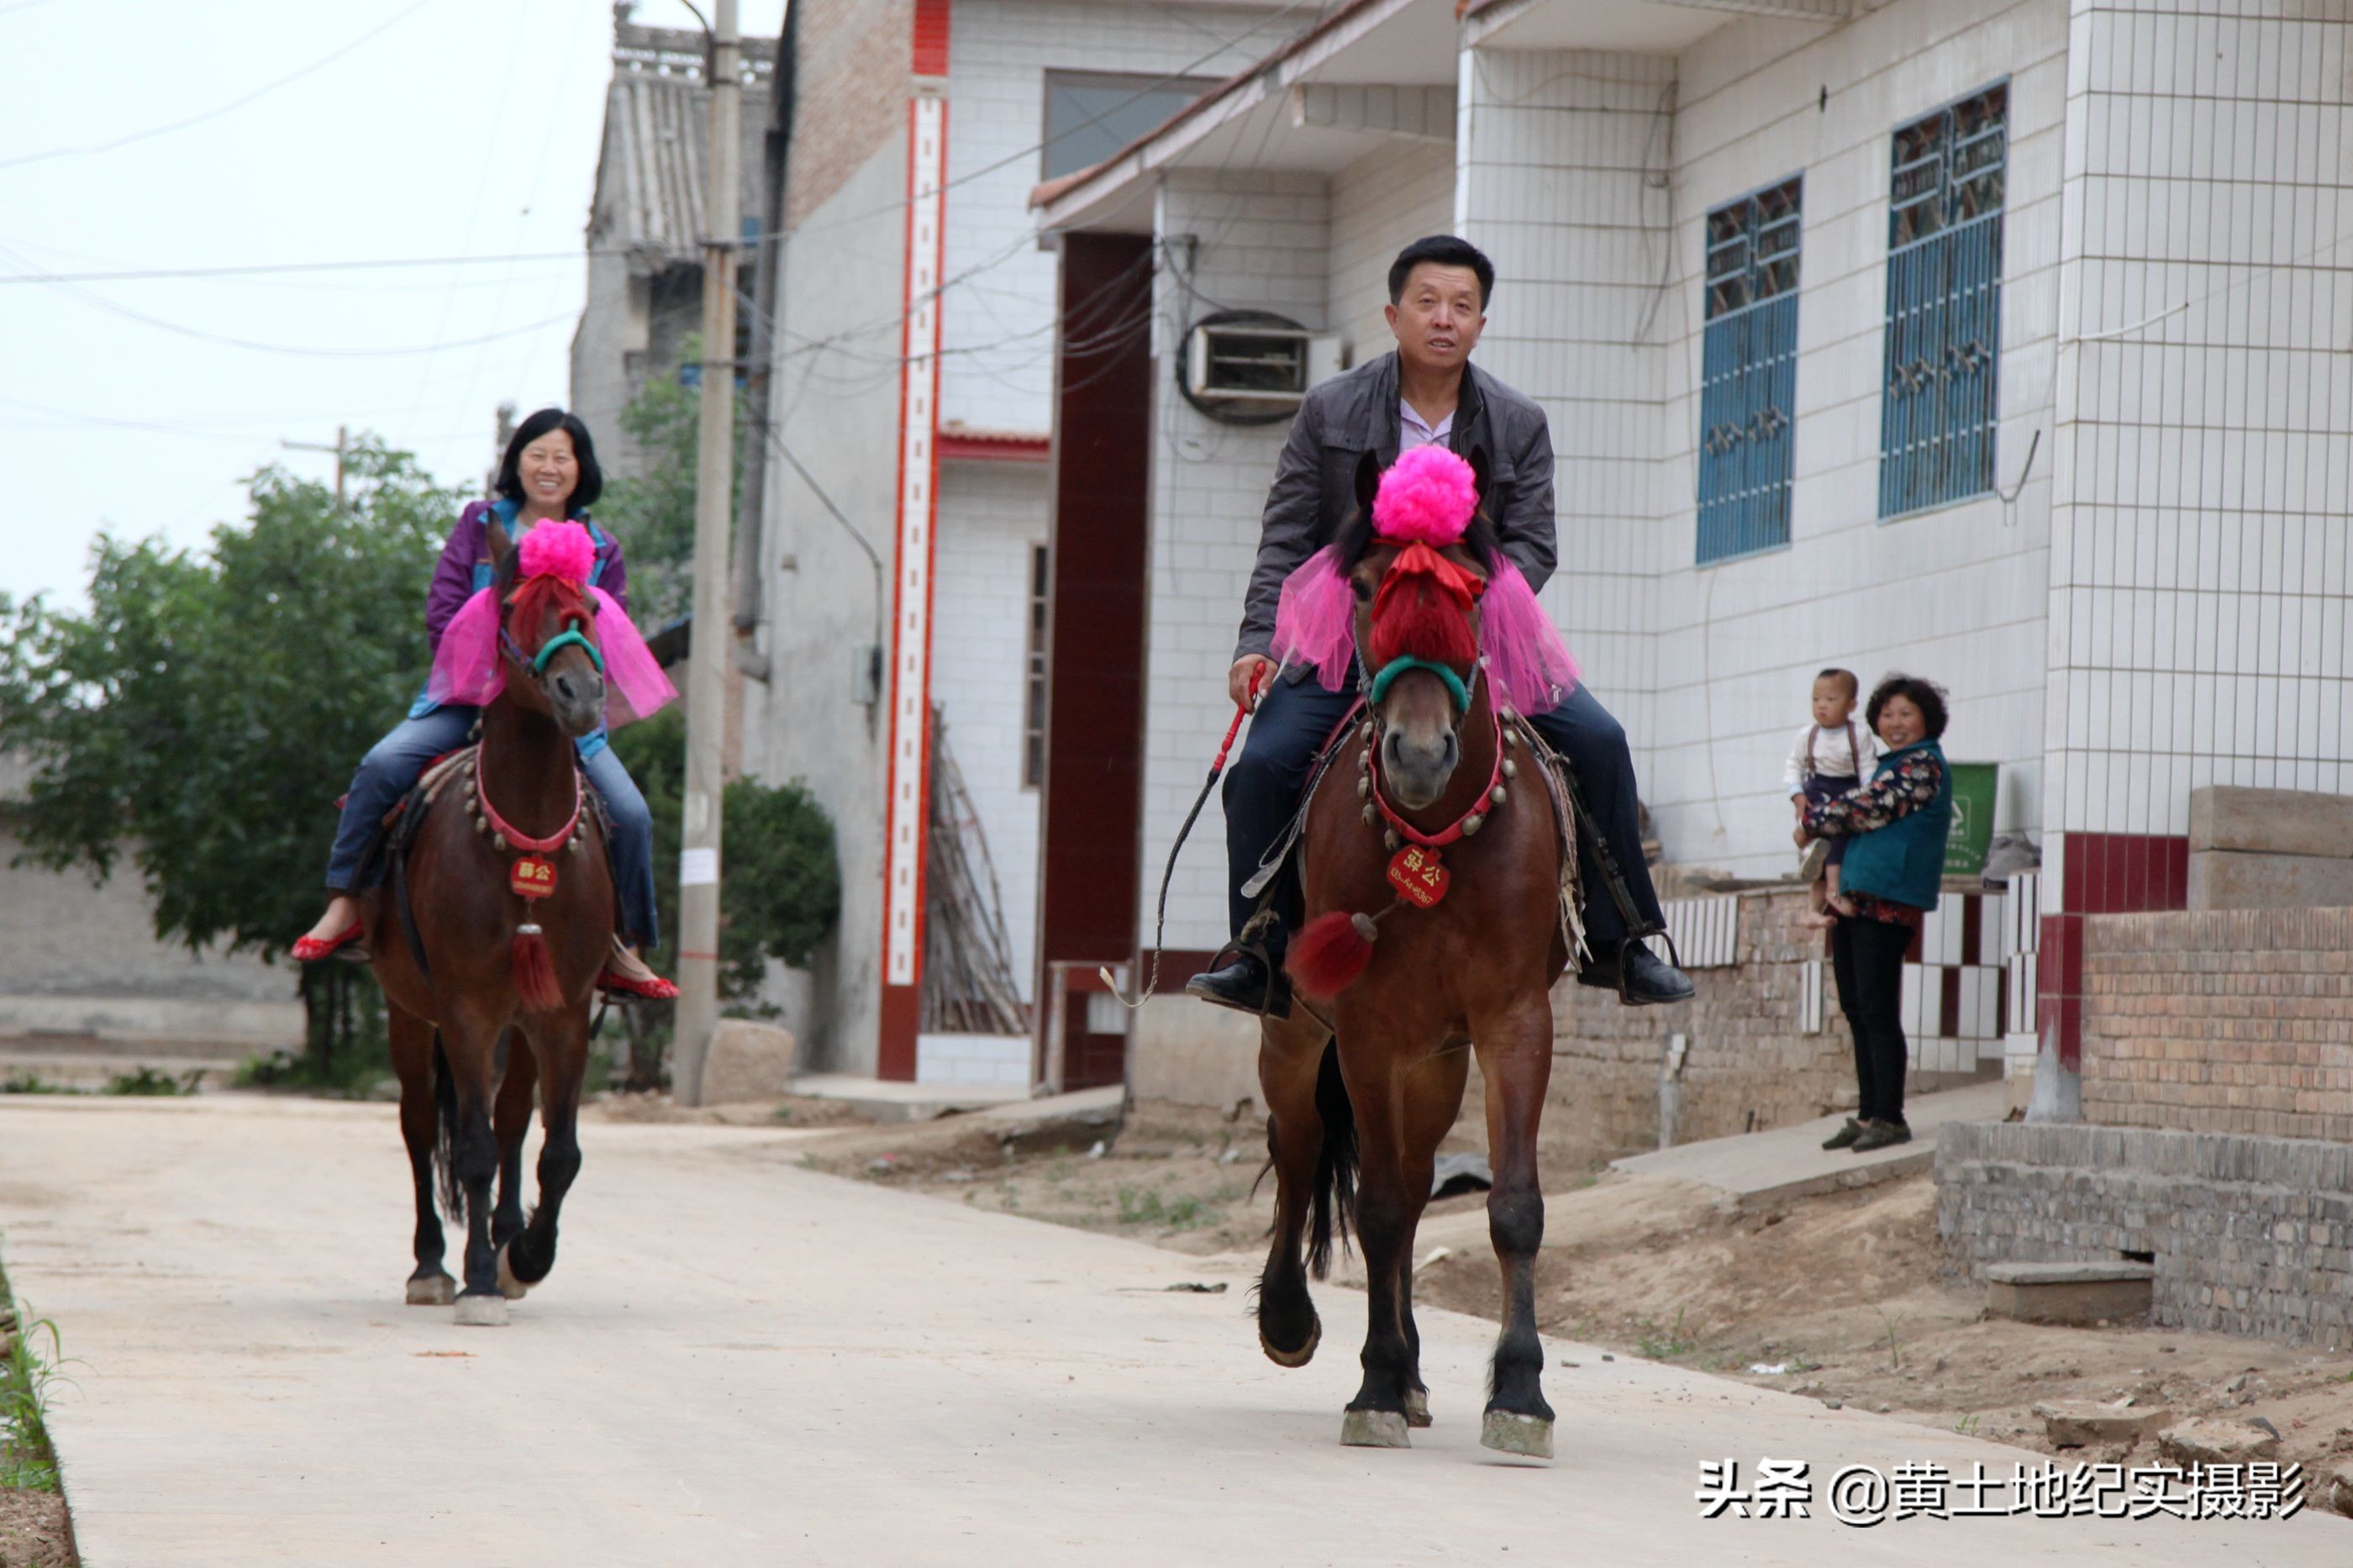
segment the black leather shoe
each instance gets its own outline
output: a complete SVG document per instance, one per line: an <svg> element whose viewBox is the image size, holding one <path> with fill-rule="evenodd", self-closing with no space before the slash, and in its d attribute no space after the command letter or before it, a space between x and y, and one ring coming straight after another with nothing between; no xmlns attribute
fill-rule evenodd
<svg viewBox="0 0 2353 1568"><path fill-rule="evenodd" d="M1640 941L1628 944L1622 975L1619 960L1609 952L1596 954L1580 969L1577 978L1581 985L1619 992L1627 1005L1639 1006L1672 1004L1690 1000L1695 989L1686 975L1649 951Z"/></svg>
<svg viewBox="0 0 2353 1568"><path fill-rule="evenodd" d="M1253 1015L1261 1015L1279 1020L1288 1018L1292 1010L1292 988L1287 976L1254 951L1230 948L1218 956L1230 960L1216 969L1190 977L1184 989L1187 995Z"/></svg>
<svg viewBox="0 0 2353 1568"><path fill-rule="evenodd" d="M1832 1151L1846 1148L1853 1144L1862 1136L1865 1130L1863 1124L1856 1119L1849 1117L1841 1129L1820 1145L1824 1151Z"/></svg>

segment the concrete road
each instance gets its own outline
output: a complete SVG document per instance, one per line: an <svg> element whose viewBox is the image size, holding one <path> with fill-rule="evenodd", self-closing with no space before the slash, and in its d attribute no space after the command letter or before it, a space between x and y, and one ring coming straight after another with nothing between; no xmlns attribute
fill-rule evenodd
<svg viewBox="0 0 2353 1568"><path fill-rule="evenodd" d="M0 1100L0 1227L16 1290L63 1325L72 1380L53 1422L88 1568L445 1563L510 1565L1410 1563L2342 1564L2353 1559L2353 1525L2310 1512L2284 1523L1912 1519L1862 1531L1829 1518L1703 1521L1694 1498L1702 1459L1805 1458L1819 1479L1849 1464L2010 1468L2021 1452L1556 1342L1547 1387L1561 1414L1557 1463L1501 1462L1475 1444L1490 1327L1467 1317L1424 1314L1425 1365L1438 1422L1407 1452L1340 1448L1340 1410L1355 1386L1361 1299L1326 1289L1324 1352L1308 1370L1282 1373L1258 1353L1239 1277L1222 1295L1169 1293L1205 1266L1147 1247L822 1177L797 1168L797 1137L718 1128L591 1127L554 1276L499 1330L456 1328L448 1310L401 1306L410 1220L405 1168L391 1109L215 1096L190 1101Z"/></svg>

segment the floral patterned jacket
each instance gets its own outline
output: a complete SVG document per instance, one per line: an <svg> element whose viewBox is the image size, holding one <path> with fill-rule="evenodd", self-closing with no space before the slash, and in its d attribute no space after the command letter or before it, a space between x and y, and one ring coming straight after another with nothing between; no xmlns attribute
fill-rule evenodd
<svg viewBox="0 0 2353 1568"><path fill-rule="evenodd" d="M1944 770L1931 749L1913 753L1856 791L1806 806L1801 821L1807 832L1814 837L1852 837L1879 829L1935 802L1942 785ZM1862 917L1915 927L1920 924L1922 910L1867 895L1852 895L1852 900Z"/></svg>

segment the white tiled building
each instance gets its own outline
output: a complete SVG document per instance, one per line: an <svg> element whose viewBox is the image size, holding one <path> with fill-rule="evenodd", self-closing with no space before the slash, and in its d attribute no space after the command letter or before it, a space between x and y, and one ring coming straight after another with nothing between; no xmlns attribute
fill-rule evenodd
<svg viewBox="0 0 2353 1568"><path fill-rule="evenodd" d="M2042 845L2039 1027L2073 1050L2083 914L2181 906L2189 789L2206 782L2347 790L2348 537L2337 500L2353 491L2353 13L2290 0L1351 0L1298 41L1087 175L1041 192L1039 224L1071 265L1118 236L1143 237L1154 258L1139 946L1147 946L1159 863L1226 726L1223 678L1281 428L1219 425L1171 394L1178 345L1208 310L1261 309L1380 353L1381 273L1404 242L1450 229L1487 249L1501 274L1479 363L1548 408L1556 454L1561 565L1545 598L1633 742L1646 796L1670 859L1769 877L1791 864L1778 767L1817 668L1914 671L1951 689L1950 756L2001 764L1995 825ZM1166 948L1189 958L1226 935L1214 801L1171 896ZM1143 1025L1171 1047L1209 1041L1220 1021L1173 1002Z"/></svg>

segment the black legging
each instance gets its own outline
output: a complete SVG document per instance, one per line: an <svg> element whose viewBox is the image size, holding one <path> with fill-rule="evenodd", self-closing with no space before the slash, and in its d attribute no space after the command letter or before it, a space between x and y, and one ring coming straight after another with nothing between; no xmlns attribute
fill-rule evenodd
<svg viewBox="0 0 2353 1568"><path fill-rule="evenodd" d="M1913 933L1906 925L1866 918L1839 918L1831 932L1831 952L1839 999L1852 1032L1860 1096L1858 1120L1904 1123L1904 1089L1908 1050L1901 1022L1902 966Z"/></svg>

